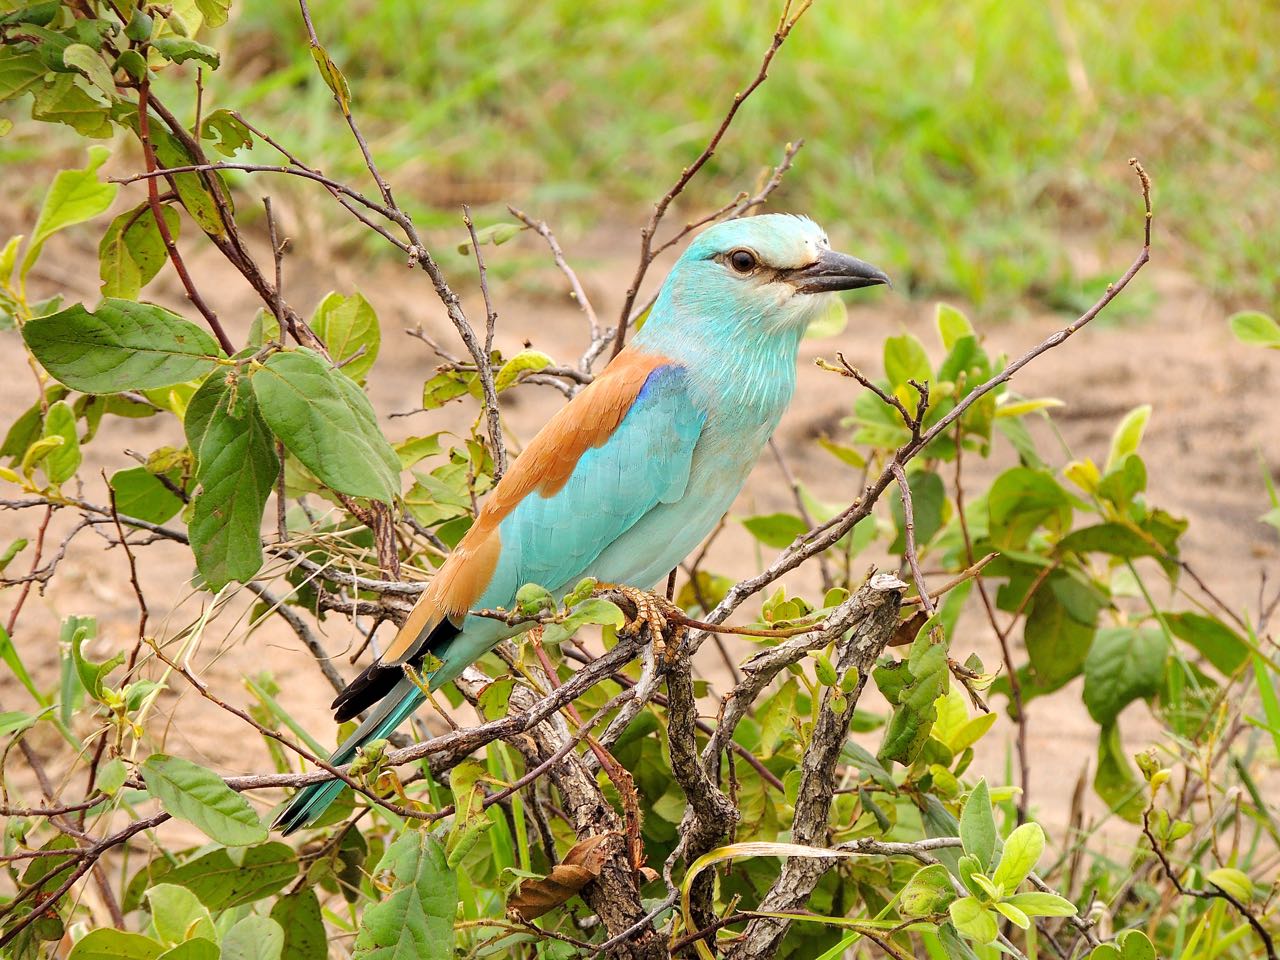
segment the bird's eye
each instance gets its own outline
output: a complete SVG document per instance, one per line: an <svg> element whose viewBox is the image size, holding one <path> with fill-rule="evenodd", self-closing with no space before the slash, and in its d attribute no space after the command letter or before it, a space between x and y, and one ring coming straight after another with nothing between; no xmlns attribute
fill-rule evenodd
<svg viewBox="0 0 1280 960"><path fill-rule="evenodd" d="M756 257L751 251L744 249L737 249L730 253L728 259L730 264L735 271L743 274L747 274L754 270L758 262Z"/></svg>

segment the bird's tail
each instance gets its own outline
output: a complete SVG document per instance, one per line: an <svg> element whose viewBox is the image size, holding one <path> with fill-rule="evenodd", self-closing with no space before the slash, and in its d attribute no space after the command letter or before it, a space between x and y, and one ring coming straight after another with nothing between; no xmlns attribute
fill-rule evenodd
<svg viewBox="0 0 1280 960"><path fill-rule="evenodd" d="M350 762L361 747L375 740L385 738L416 710L425 698L420 688L406 677L402 677L388 695L380 701L371 713L328 759L331 766L339 766ZM317 821L347 785L341 779L332 779L306 786L293 797L277 818L273 826L288 835Z"/></svg>

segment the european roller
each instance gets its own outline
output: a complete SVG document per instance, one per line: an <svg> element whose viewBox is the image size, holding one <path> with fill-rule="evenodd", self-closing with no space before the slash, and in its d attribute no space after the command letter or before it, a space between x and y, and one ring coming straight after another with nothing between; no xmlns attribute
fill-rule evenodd
<svg viewBox="0 0 1280 960"><path fill-rule="evenodd" d="M800 337L833 292L889 283L887 275L859 259L833 251L822 228L806 217L772 214L727 221L703 231L688 247L667 277L644 326L594 381L555 414L533 438L483 504L472 527L436 573L387 650L340 693L332 705L338 722L370 713L329 759L334 766L350 762L363 745L388 735L426 699L404 667L420 668L430 653L436 666L426 682L434 691L503 639L528 628L470 614L473 609L511 607L520 586L536 582L560 597L584 578L650 590L707 536L730 507L793 396ZM315 821L346 785L335 779L305 787L285 808L276 824L288 834Z"/></svg>

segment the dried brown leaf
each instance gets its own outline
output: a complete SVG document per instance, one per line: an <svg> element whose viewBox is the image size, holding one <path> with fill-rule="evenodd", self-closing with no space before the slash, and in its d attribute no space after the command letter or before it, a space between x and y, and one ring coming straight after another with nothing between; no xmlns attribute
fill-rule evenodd
<svg viewBox="0 0 1280 960"><path fill-rule="evenodd" d="M589 837L574 845L566 854L562 862L545 877L526 879L519 884L515 894L508 902L508 909L525 921L531 921L565 903L599 875L606 857L600 846L611 834L606 833Z"/></svg>

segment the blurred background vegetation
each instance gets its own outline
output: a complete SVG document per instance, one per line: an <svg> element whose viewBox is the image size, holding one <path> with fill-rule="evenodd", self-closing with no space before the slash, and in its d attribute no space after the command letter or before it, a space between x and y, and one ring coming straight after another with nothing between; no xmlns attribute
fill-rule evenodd
<svg viewBox="0 0 1280 960"><path fill-rule="evenodd" d="M1162 238L1181 266L1228 304L1273 308L1280 263L1280 180L1275 147L1280 130L1280 4L1257 2L1047 0L1014 4L997 0L863 0L815 5L775 63L770 81L748 103L696 195L706 208L750 182L794 138L808 141L778 205L812 213L919 296L943 294L998 308L1024 301L1075 311L1111 277L1094 258L1114 241L1131 246L1132 184L1124 160L1139 154L1157 179ZM316 0L311 4L321 38L352 84L357 114L384 169L424 223L458 233L458 204L469 201L481 217L500 217L507 201L528 206L566 231L617 228L619 248L630 252L649 204L697 153L766 47L776 10L753 0L634 0L625 4L484 0L459 4L388 0ZM207 79L206 102L241 109L325 171L361 182L362 165L311 61L294 3L240 3L220 45L230 55ZM0 142L0 162L21 163L46 153L48 136L9 108L18 127ZM43 180L23 176L19 190L39 192ZM271 149L258 145L255 159L275 163ZM333 229L349 229L334 206Z"/></svg>

